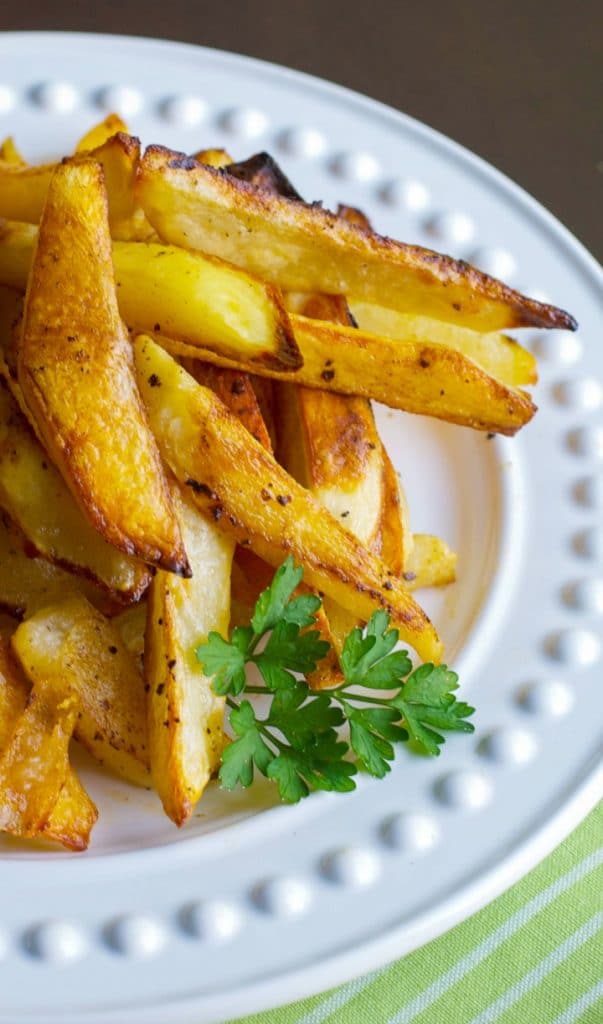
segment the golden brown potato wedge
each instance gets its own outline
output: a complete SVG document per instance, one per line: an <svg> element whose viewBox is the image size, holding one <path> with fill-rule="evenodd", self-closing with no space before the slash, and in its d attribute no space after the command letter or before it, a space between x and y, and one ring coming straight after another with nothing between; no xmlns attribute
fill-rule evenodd
<svg viewBox="0 0 603 1024"><path fill-rule="evenodd" d="M82 850L87 848L91 831L98 817L97 809L84 789L72 768L68 767L64 783L45 823L34 837L59 842L71 850ZM9 630L3 630L0 639L0 751L4 751L12 738L21 715L25 712L31 688L10 652L10 637L17 623ZM47 789L44 800L48 794Z"/></svg>
<svg viewBox="0 0 603 1024"><path fill-rule="evenodd" d="M298 366L301 361L280 295L274 287L247 273L214 258L157 243L116 243L112 246L120 312L128 325L140 331L156 331L213 348L224 355L283 368Z"/></svg>
<svg viewBox="0 0 603 1024"><path fill-rule="evenodd" d="M26 162L18 148L12 136L7 136L0 144L0 162L11 164L17 166L25 166Z"/></svg>
<svg viewBox="0 0 603 1024"><path fill-rule="evenodd" d="M239 423L212 392L202 387L150 338L140 337L134 341L139 383L164 458L181 484L189 487L197 505L240 543L248 544L263 560L278 566L288 553L304 567L306 583L326 593L361 618L368 618L377 606L386 609L405 640L425 659L439 660L442 647L432 623L395 578L389 578L386 567L374 557L274 461L272 457ZM161 380L161 387L153 387L149 382L153 374Z"/></svg>
<svg viewBox="0 0 603 1024"><path fill-rule="evenodd" d="M240 358L281 368L293 368L301 363L281 297L274 287L239 269L215 259L174 247L155 243L118 242L113 243L112 253L120 314L129 326L139 331L159 331L184 340L204 345L227 357ZM0 283L25 290L38 232L34 225L6 222L0 225Z"/></svg>
<svg viewBox="0 0 603 1024"><path fill-rule="evenodd" d="M235 263L288 290L352 295L359 299L405 312L412 312L485 331L521 326L575 328L575 321L568 313L524 296L462 262L422 248L392 241L354 225L316 206L270 194L183 155L157 146L148 147L140 164L137 188L138 199L150 223L166 242L196 248Z"/></svg>
<svg viewBox="0 0 603 1024"><path fill-rule="evenodd" d="M402 484L387 452L383 449L383 471L381 487L381 497L380 520L372 541L371 549L378 553L390 570L398 576L402 575L413 550L414 539L411 529L409 507Z"/></svg>
<svg viewBox="0 0 603 1024"><path fill-rule="evenodd" d="M65 782L69 769L69 745L78 713L77 699L74 693L59 685L50 685L43 681L32 689L23 712L19 715L9 739L0 756L0 830L22 837L39 837L47 825Z"/></svg>
<svg viewBox="0 0 603 1024"><path fill-rule="evenodd" d="M211 389L239 420L256 440L272 453L272 442L249 374L189 359L185 364L186 370L203 386Z"/></svg>
<svg viewBox="0 0 603 1024"><path fill-rule="evenodd" d="M115 113L109 113L104 119L94 125L81 137L76 146L75 153L87 153L101 146L116 134L121 133L128 135L130 130L119 115Z"/></svg>
<svg viewBox="0 0 603 1024"><path fill-rule="evenodd" d="M456 580L456 572L457 556L441 538L425 534L415 534L413 539L414 543L405 569L404 579L409 590L417 590L425 587L446 585Z"/></svg>
<svg viewBox="0 0 603 1024"><path fill-rule="evenodd" d="M185 362L185 368L198 383L210 388L248 431L269 453L273 452L272 441L266 426L255 391L252 385L250 375L190 360ZM231 588L235 604L236 624L250 621L255 603L261 591L270 584L273 574L272 568L247 547L236 546L234 567L235 571ZM330 652L313 675L319 680L330 679L337 670L336 657ZM329 625L325 610L321 607L315 616L315 627L320 633L322 639L330 643ZM301 584L295 593L308 593L309 588Z"/></svg>
<svg viewBox="0 0 603 1024"><path fill-rule="evenodd" d="M125 230L127 237L131 237L130 225L136 211L134 200L134 184L140 153L140 141L133 137L120 132L107 139L90 154L81 153L73 157L75 161L86 160L91 157L103 166L107 188L110 225L118 237L122 237L121 230ZM62 165L53 164L33 166L29 165L23 166L7 163L0 163L0 217L36 224L40 221L50 183L56 169Z"/></svg>
<svg viewBox="0 0 603 1024"><path fill-rule="evenodd" d="M0 221L0 284L5 288L9 288L24 292L26 288L38 234L37 226L16 221ZM9 301L8 297L4 297L2 305L7 305Z"/></svg>
<svg viewBox="0 0 603 1024"><path fill-rule="evenodd" d="M143 600L125 609L118 614L112 617L112 623L118 630L126 648L142 671L142 659L144 652L144 638L146 629L147 613L147 601Z"/></svg>
<svg viewBox="0 0 603 1024"><path fill-rule="evenodd" d="M95 758L117 774L136 784L148 786L150 781L145 694L143 680L116 627L89 604L82 595L69 597L41 610L20 625L12 638L12 648L25 673L35 686L38 681L58 682L74 691L79 704L79 714L75 735Z"/></svg>
<svg viewBox="0 0 603 1024"><path fill-rule="evenodd" d="M290 319L304 363L297 371L280 371L246 362L225 359L210 350L158 335L157 340L172 353L245 370L275 379L315 388L374 399L392 407L438 418L484 431L512 435L533 418L536 407L528 394L494 379L473 361L457 351L438 344L407 343L368 334L352 328L293 315Z"/></svg>
<svg viewBox="0 0 603 1024"><path fill-rule="evenodd" d="M277 391L277 415L278 459L291 475L312 493L321 504L364 544L368 546L380 523L382 476L382 448L370 406L366 400L289 385L280 385Z"/></svg>
<svg viewBox="0 0 603 1024"><path fill-rule="evenodd" d="M233 162L229 152L223 149L210 149L201 149L193 155L195 160L215 168L221 168Z"/></svg>
<svg viewBox="0 0 603 1024"><path fill-rule="evenodd" d="M511 386L533 385L537 380L537 369L535 357L517 342L501 333L483 333L466 328L433 320L426 317L401 313L370 304L351 300L349 305L360 330L406 342L421 343L438 343L458 351L473 360L492 376Z"/></svg>
<svg viewBox="0 0 603 1024"><path fill-rule="evenodd" d="M512 376L509 364L515 362L514 376L533 377L533 362L530 354L501 335L483 335L424 318L410 317L415 334L395 339L354 330L351 326L319 323L317 319L291 314L289 320L304 364L296 370L280 370L240 357L229 359L204 343L201 330L163 341L173 352L313 388L373 398L395 408L433 416L478 429L512 434L531 419L536 408L527 394L496 379L460 349L464 345L468 350L480 338L480 352L489 351L490 365L500 373ZM31 229L10 224L0 228L0 282L18 288L26 280L33 240ZM307 307L309 296L288 294L289 308L300 310ZM131 292L137 297L140 319L144 313L143 292L132 283ZM312 298L317 318L325 314L319 304L334 298ZM164 323L149 316L146 323L168 335ZM454 346L440 343L443 330L446 337L457 338ZM429 324L434 328L433 340L429 340ZM403 317L393 314L398 328ZM176 306L173 316L180 316ZM132 247L124 244L123 252ZM138 253L145 247L134 247Z"/></svg>
<svg viewBox="0 0 603 1024"><path fill-rule="evenodd" d="M67 162L56 169L50 185L27 289L18 359L18 381L50 454L92 525L108 542L129 555L184 575L189 569L158 451L136 387L130 342L117 308L102 168L93 161Z"/></svg>
<svg viewBox="0 0 603 1024"><path fill-rule="evenodd" d="M179 826L187 821L219 763L223 744L222 728L224 700L215 695L195 656L195 649L212 630L228 636L230 605L230 579L234 542L201 514L190 498L175 483L174 494L183 536L193 572L192 579L184 580L160 571L155 575L149 590L144 662L145 679L148 690L148 720L151 775L167 815Z"/></svg>
<svg viewBox="0 0 603 1024"><path fill-rule="evenodd" d="M88 848L91 832L98 818L98 810L86 791L74 770L70 769L41 837L46 840L58 842L74 852L82 851Z"/></svg>
<svg viewBox="0 0 603 1024"><path fill-rule="evenodd" d="M145 592L150 580L150 573L144 564L122 553L107 543L89 524L60 475L42 447L29 429L14 400L0 382L0 506L19 527L32 551L55 565L89 578L107 590L115 599L124 603L135 601Z"/></svg>
<svg viewBox="0 0 603 1024"><path fill-rule="evenodd" d="M40 558L28 557L24 549L26 543L25 538L4 516L0 514L0 609L17 617L25 617L71 592L83 593L97 607L106 612L110 611L113 606L106 593L81 576L75 576Z"/></svg>

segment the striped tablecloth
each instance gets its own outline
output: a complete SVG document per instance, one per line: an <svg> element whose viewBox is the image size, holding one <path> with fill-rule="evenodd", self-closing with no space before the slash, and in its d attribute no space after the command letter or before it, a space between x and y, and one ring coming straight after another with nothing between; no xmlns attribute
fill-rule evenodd
<svg viewBox="0 0 603 1024"><path fill-rule="evenodd" d="M559 848L511 890L450 932L400 961L338 989L277 1010L244 1018L246 1024L455 1024L603 1024L603 808L601 804Z"/></svg>

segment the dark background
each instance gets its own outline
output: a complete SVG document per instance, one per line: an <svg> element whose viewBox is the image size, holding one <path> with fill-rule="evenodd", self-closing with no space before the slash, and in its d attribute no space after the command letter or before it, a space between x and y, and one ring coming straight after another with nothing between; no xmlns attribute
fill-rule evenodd
<svg viewBox="0 0 603 1024"><path fill-rule="evenodd" d="M486 0L426 0L410 3L399 0L329 0L238 2L234 0L124 0L86 4L80 0L26 0L21 5L0 0L0 28L100 31L174 39L241 52L313 73L361 91L421 119L469 147L503 170L552 210L600 259L603 255L603 4L594 0L526 0L522 3Z"/></svg>

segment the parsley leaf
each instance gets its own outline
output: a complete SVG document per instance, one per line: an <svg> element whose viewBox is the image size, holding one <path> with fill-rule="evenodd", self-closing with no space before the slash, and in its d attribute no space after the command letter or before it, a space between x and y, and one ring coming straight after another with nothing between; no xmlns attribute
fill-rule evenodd
<svg viewBox="0 0 603 1024"><path fill-rule="evenodd" d="M251 623L255 635L262 635L276 626L283 617L286 605L303 577L303 569L294 565L293 559L290 555L276 572L271 583L260 595L256 603Z"/></svg>
<svg viewBox="0 0 603 1024"><path fill-rule="evenodd" d="M253 708L249 701L245 700L230 713L230 723L238 738L226 746L223 752L219 776L222 785L227 789L232 789L239 783L246 788L253 782L254 766L266 776L274 756L262 737Z"/></svg>
<svg viewBox="0 0 603 1024"><path fill-rule="evenodd" d="M412 666L407 653L403 651L391 653L399 638L399 632L395 629L389 629L389 616L383 610L374 613L364 631L357 626L347 637L342 651L341 664L347 685L357 685L377 689L391 689L400 684L400 677L408 673Z"/></svg>
<svg viewBox="0 0 603 1024"><path fill-rule="evenodd" d="M209 676L213 676L213 688L217 695L224 695L228 693L239 694L244 690L246 682L245 666L246 658L245 652L235 641L234 632L232 642L227 642L219 633L211 631L207 640L196 648L196 656L204 672Z"/></svg>
<svg viewBox="0 0 603 1024"><path fill-rule="evenodd" d="M229 642L214 631L195 651L203 670L213 678L213 691L226 697L234 739L224 748L219 776L226 789L252 784L256 770L275 782L282 800L293 804L316 790L347 792L354 789L358 766L378 779L390 772L396 744L411 739L426 753L439 755L444 731L473 732L473 727L467 720L475 709L455 699L458 676L445 666L422 665L413 670L407 651L395 650L399 637L398 629L391 629L389 616L382 610L375 612L365 627L354 627L345 641L340 659L344 680L329 690L314 693L302 677L308 677L331 648L314 627L321 600L314 594L302 592L293 597L302 579L302 572L289 557L257 600L250 625L234 628ZM260 719L249 701L233 699L243 693L263 695L270 702L266 717ZM247 683L246 665L257 667L263 686Z"/></svg>
<svg viewBox="0 0 603 1024"><path fill-rule="evenodd" d="M459 731L467 733L475 731L473 725L464 720L473 714L475 709L464 703L457 703L452 691L458 688L458 675L444 666L436 666L428 664L419 667L411 674L399 693L391 701L391 705L398 709L403 719L409 734L427 753L438 756L444 739L437 730Z"/></svg>

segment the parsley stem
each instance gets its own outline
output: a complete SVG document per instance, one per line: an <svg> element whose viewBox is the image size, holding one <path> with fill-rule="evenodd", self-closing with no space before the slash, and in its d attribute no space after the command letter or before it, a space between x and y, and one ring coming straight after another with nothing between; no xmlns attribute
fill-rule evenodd
<svg viewBox="0 0 603 1024"><path fill-rule="evenodd" d="M275 737L272 732L262 721L258 720L257 722L260 732L281 751L285 751L289 749L288 745L282 742Z"/></svg>
<svg viewBox="0 0 603 1024"><path fill-rule="evenodd" d="M343 697L345 701L351 701L353 700L373 704L380 706L387 706L389 702L389 698L376 698L356 693L351 693L346 687L342 687L330 691L335 699L339 700L339 694Z"/></svg>

